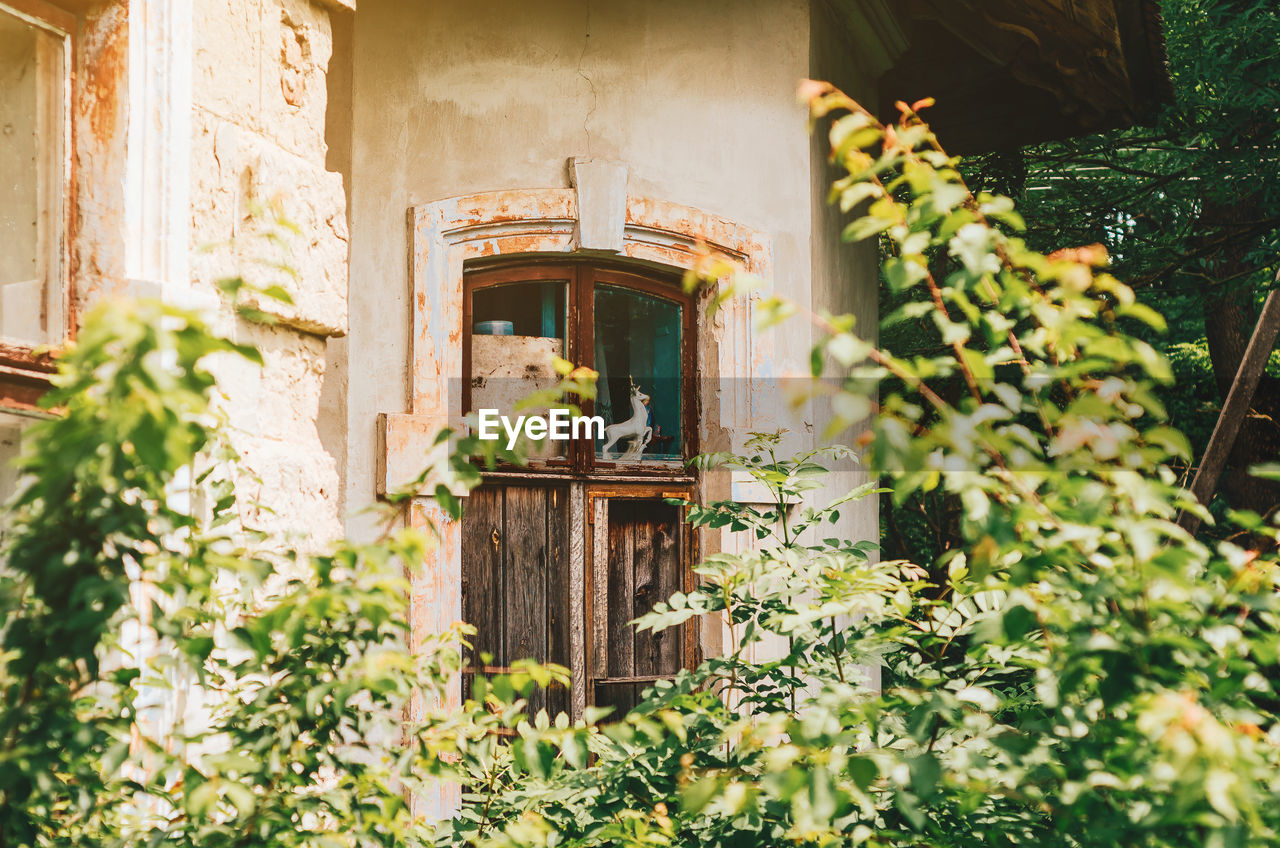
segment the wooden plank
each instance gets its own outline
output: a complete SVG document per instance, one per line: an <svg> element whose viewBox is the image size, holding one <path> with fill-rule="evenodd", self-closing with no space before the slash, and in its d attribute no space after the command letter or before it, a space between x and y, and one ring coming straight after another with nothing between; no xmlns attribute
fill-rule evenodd
<svg viewBox="0 0 1280 848"><path fill-rule="evenodd" d="M661 581L660 570L660 558L655 556L658 547L656 536L661 526L661 516L657 514L651 503L640 501L631 504L633 518L630 534L634 540L634 551L632 565L634 576L633 617L649 612L658 599ZM635 675L652 675L658 672L658 646L651 631L633 631Z"/></svg>
<svg viewBox="0 0 1280 848"><path fill-rule="evenodd" d="M593 498L592 548L591 563L592 570L591 647L590 665L592 678L608 677L608 623L609 615L608 592L609 531L610 513L608 500L604 498Z"/></svg>
<svg viewBox="0 0 1280 848"><path fill-rule="evenodd" d="M570 552L569 501L567 488L549 487L545 491L546 502L547 566L545 577L546 587L547 661L572 668L572 653L570 641L570 590L569 567ZM562 686L555 686L547 694L547 709L552 715L570 710L569 690Z"/></svg>
<svg viewBox="0 0 1280 848"><path fill-rule="evenodd" d="M630 501L611 501L610 506L610 518L608 532L608 604L607 608L608 630L608 677L631 676L635 674L635 650L634 629L626 623L634 617L635 581L635 506Z"/></svg>
<svg viewBox="0 0 1280 848"><path fill-rule="evenodd" d="M493 655L492 665L502 666L507 662L502 638L503 624L503 606L500 600L503 528L503 490L483 487L473 491L467 499L461 523L462 579L462 606L463 620L475 626L478 631L472 639L474 650L466 655L464 661L469 665L481 665L480 653L487 652ZM469 698L471 689L471 675L463 680L463 694Z"/></svg>
<svg viewBox="0 0 1280 848"><path fill-rule="evenodd" d="M636 672L634 627L627 623L634 617L635 583L635 505L633 501L619 499L610 501L610 515L608 534L607 676L611 678L635 676ZM607 687L608 703L619 708L620 713L635 704L634 685Z"/></svg>
<svg viewBox="0 0 1280 848"><path fill-rule="evenodd" d="M684 587L684 565L680 540L681 527L679 510L655 499L623 497L596 499L595 550L604 552L593 556L593 573L596 580L593 623L594 644L600 646L605 661L592 664L594 704L616 707L620 715L634 706L649 683L675 674L684 664L684 634L682 627L656 633L638 633L628 622ZM602 504L608 504L607 519L602 519Z"/></svg>
<svg viewBox="0 0 1280 848"><path fill-rule="evenodd" d="M24 15L38 20L65 35L76 35L78 23L76 16L67 10L42 0L4 0L6 5Z"/></svg>
<svg viewBox="0 0 1280 848"><path fill-rule="evenodd" d="M616 682L611 677L595 681L595 692L594 705L600 707L611 707L615 710L607 717L605 721L616 721L624 718L631 709L639 702L637 697L638 685L633 682L634 678L619 678L620 682Z"/></svg>
<svg viewBox="0 0 1280 848"><path fill-rule="evenodd" d="M1280 290L1273 290L1267 297L1203 456L1191 486L1192 493L1203 505L1208 505L1214 493L1241 426L1250 408L1255 390L1280 332ZM1179 515L1179 523L1190 532L1194 533L1201 523L1199 518L1189 513Z"/></svg>
<svg viewBox="0 0 1280 848"><path fill-rule="evenodd" d="M659 502L641 502L637 504L635 529L636 547L635 567L636 573L636 615L648 612L657 602L669 599L671 595L682 588L682 565L679 554L678 536L679 528L676 508ZM641 675L671 675L680 669L683 642L680 627L657 632L649 631L636 632L636 674Z"/></svg>
<svg viewBox="0 0 1280 848"><path fill-rule="evenodd" d="M654 503L652 507L656 518L652 544L657 582L654 602L669 600L672 595L684 588L683 563L679 541L682 525L679 509L663 503ZM683 666L683 625L652 634L650 638L655 647L655 661L652 673L661 675L674 674Z"/></svg>
<svg viewBox="0 0 1280 848"><path fill-rule="evenodd" d="M568 523L570 539L568 571L568 583L571 588L568 600L570 664L572 678L571 695L571 718L577 720L583 716L587 702L586 636L586 575L587 571L586 554L586 535L591 529L586 520L585 484L575 483L569 486L569 506Z"/></svg>
<svg viewBox="0 0 1280 848"><path fill-rule="evenodd" d="M504 574L502 602L506 621L505 640L507 663L524 658L545 659L547 654L547 603L545 573L547 568L546 495L542 487L513 487L506 488L504 512L507 542L504 548ZM528 700L530 715L546 706L545 692L535 691Z"/></svg>
<svg viewBox="0 0 1280 848"><path fill-rule="evenodd" d="M1062 0L911 0L904 14L912 21L913 43L884 76L888 82L881 90L882 116L896 118L893 101L935 96L939 104L926 113L953 152L1023 144L1052 137L1095 131L1131 121L1135 97L1150 89L1144 79L1131 79L1130 68L1142 74L1148 63L1157 75L1156 62L1142 63L1142 50L1129 50L1133 63L1128 63L1112 0L1093 0L1075 16L1053 6Z"/></svg>

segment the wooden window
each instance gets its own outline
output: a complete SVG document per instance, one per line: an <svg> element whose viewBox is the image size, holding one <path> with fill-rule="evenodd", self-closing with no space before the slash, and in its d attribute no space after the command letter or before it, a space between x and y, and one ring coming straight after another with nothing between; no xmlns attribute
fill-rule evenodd
<svg viewBox="0 0 1280 848"><path fill-rule="evenodd" d="M685 461L693 452L695 411L693 402L694 314L692 299L681 290L678 277L639 273L630 269L578 263L502 265L467 272L464 296L464 407L470 412L489 407L514 417L514 402L556 382L551 355L598 370L597 399L583 405L583 414L600 417L606 425L604 438L555 443L548 440L533 445L530 469L613 475L623 474L658 475L683 474Z"/></svg>
<svg viewBox="0 0 1280 848"><path fill-rule="evenodd" d="M73 16L38 0L3 0L0 4L0 174L0 282L0 406L12 409L32 409L47 386L53 364L37 350L62 343L71 329L70 304L66 256L70 149L69 110Z"/></svg>
<svg viewBox="0 0 1280 848"><path fill-rule="evenodd" d="M581 410L616 426L603 437L538 443L529 468L502 468L468 498L462 522L463 614L478 630L469 666L480 666L483 653L499 669L522 657L562 664L574 671L574 694L557 690L536 696L529 707L576 713L586 702L630 709L646 686L694 662L693 628L639 634L630 622L676 591L691 589L693 540L679 509L664 499L691 495L693 480L684 463L694 450L695 410L693 406L694 310L677 277L645 273L629 268L563 261L488 266L467 271L464 289L464 405L468 412L490 407L509 411L517 400L556 381L552 355L598 370L597 399Z"/></svg>
<svg viewBox="0 0 1280 848"><path fill-rule="evenodd" d="M559 378L553 367L553 357L570 358L576 354L568 305L574 288L575 268L547 266L517 269L505 269L469 276L463 318L469 333L464 345L464 372L469 375L466 400L469 411L491 408L513 418L520 414L545 414L543 409L516 410L517 403L534 392L554 385ZM568 467L573 463L568 443L546 440L530 443L530 468Z"/></svg>

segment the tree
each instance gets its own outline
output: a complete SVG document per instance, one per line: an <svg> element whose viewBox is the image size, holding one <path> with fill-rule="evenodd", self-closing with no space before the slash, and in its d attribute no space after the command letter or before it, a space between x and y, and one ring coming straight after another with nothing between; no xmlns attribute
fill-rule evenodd
<svg viewBox="0 0 1280 848"><path fill-rule="evenodd" d="M1169 318L1170 331L1144 335L1173 358L1181 380L1164 394L1178 426L1189 432L1199 456L1239 365L1262 302L1280 267L1280 40L1280 7L1265 0L1167 0L1162 7L1173 92L1172 102L1149 110L1149 125L979 158L967 171L976 186L991 186L1015 196L1031 224L1025 238L1039 249L1050 250L1062 245L1099 243L1108 247L1117 274L1127 280L1141 300ZM1230 506L1265 514L1280 503L1280 486L1247 474L1248 467L1280 454L1280 369L1262 379L1221 489Z"/></svg>

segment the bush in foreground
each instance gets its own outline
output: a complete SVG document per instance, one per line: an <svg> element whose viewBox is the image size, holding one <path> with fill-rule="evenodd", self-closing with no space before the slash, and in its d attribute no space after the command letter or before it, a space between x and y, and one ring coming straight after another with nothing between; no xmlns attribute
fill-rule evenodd
<svg viewBox="0 0 1280 848"><path fill-rule="evenodd" d="M733 634L733 650L652 688L635 712L605 725L523 713L523 695L566 674L531 663L478 686L461 709L425 708L422 722L404 720L408 703L439 704L459 669L458 629L409 654L404 572L429 553L431 538L391 529L381 541L308 557L239 528L233 482L239 472L215 411L209 356L256 356L208 333L196 316L159 305L112 305L87 318L78 343L65 354L50 403L62 412L35 428L5 545L0 666L0 846L69 844L322 845L479 844L494 845L1274 845L1280 732L1276 723L1276 563L1274 553L1196 541L1175 522L1180 510L1198 510L1168 466L1187 446L1166 424L1151 387L1170 378L1167 362L1123 330L1127 321L1160 322L1105 270L1106 255L1090 247L1041 256L1018 241L1019 218L1008 199L971 192L914 108L888 127L838 91L816 83L805 88L815 119L831 118L832 157L848 171L832 196L853 217L849 238L885 238L893 250L882 271L904 301L876 346L856 336L849 316L816 315L815 377L834 367L842 383L826 395L839 437L871 414L866 460L897 497L943 489L963 503L963 547L948 556L946 582L932 586L910 562L878 562L870 545L824 536L821 528L849 497L792 512L781 506L811 494L843 446L780 458L775 436L757 435L741 455L708 455L697 462L751 473L775 494L776 507L762 510L730 502L688 505L693 524L756 535L756 551L708 558L698 590L671 598L639 621L656 629L711 615ZM479 481L475 457L490 443L464 439L419 481L456 515L452 489ZM463 784L463 811L438 827L410 816L403 793L435 779ZM938 332L935 354L904 359L892 353L893 320L926 317ZM194 722L170 721L150 706L172 687L201 694ZM752 282L709 259L688 284L717 286L716 304ZM763 323L793 319L794 304L766 295L756 311ZM789 648L773 661L750 661L747 648L766 637ZM591 393L590 375L567 369L559 392ZM1237 516L1251 540L1275 535L1255 516ZM402 495L388 505L387 527L397 527ZM883 686L866 685L869 666L882 668ZM947 277L929 272L946 256Z"/></svg>

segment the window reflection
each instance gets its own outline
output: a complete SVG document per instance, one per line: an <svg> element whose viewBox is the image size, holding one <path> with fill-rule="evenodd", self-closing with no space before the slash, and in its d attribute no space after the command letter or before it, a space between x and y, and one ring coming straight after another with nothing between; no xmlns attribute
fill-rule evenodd
<svg viewBox="0 0 1280 848"><path fill-rule="evenodd" d="M634 290L602 284L595 288L594 309L595 366L600 375L597 387L596 411L606 422L606 438L597 443L597 455L602 461L625 462L650 461L679 461L682 455L681 338L681 309L678 304Z"/></svg>
<svg viewBox="0 0 1280 848"><path fill-rule="evenodd" d="M475 289L472 294L472 319L470 351L471 410L494 409L507 416L546 414L545 408L515 409L518 403L537 391L554 386L559 380L553 366L554 357L567 357L567 283L563 281L532 281L488 286ZM547 439L528 443L531 461L567 457L567 442Z"/></svg>
<svg viewBox="0 0 1280 848"><path fill-rule="evenodd" d="M66 72L65 38L0 8L0 188L0 336L23 345L60 343L64 332L61 259L63 215Z"/></svg>

